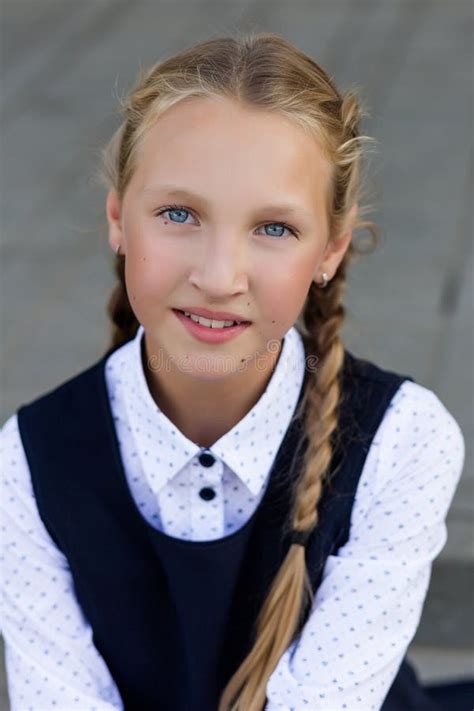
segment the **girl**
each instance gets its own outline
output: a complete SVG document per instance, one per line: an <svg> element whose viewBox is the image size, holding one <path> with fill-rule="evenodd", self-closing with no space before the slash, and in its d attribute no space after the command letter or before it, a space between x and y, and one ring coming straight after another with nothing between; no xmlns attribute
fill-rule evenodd
<svg viewBox="0 0 474 711"><path fill-rule="evenodd" d="M3 623L9 691L13 709L61 709L219 711L383 709L393 711L436 708L404 657L420 619L433 561L446 543L446 515L462 470L465 443L458 424L435 394L409 377L382 368L347 351L341 338L347 270L356 253L352 231L366 227L376 240L377 226L361 218L361 162L369 137L360 134L361 109L355 91L340 93L323 69L282 37L267 32L208 39L150 68L124 102L124 120L104 152L109 244L115 252L117 283L107 308L113 324L110 348L95 364L20 409L3 425Z"/></svg>

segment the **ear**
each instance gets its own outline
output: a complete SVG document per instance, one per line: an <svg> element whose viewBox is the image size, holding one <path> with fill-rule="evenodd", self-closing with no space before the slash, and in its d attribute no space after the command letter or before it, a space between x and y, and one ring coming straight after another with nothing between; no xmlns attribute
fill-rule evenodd
<svg viewBox="0 0 474 711"><path fill-rule="evenodd" d="M330 281L332 279L349 246L352 239L352 234L354 226L358 213L358 204L354 203L347 214L342 227L337 235L327 243L322 260L319 264L313 279L316 283L320 283L322 273L327 272Z"/></svg>
<svg viewBox="0 0 474 711"><path fill-rule="evenodd" d="M115 253L117 246L120 246L120 252L124 253L124 242L121 218L121 205L116 191L112 189L107 193L106 204L106 213L108 224L108 238L109 244Z"/></svg>

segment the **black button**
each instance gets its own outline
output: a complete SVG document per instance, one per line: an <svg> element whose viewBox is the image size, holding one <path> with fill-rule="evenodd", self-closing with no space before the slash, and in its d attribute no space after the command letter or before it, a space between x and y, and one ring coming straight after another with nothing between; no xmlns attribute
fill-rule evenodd
<svg viewBox="0 0 474 711"><path fill-rule="evenodd" d="M211 488L209 487L205 487L200 490L199 494L201 498L207 501L213 499L216 495L215 491Z"/></svg>
<svg viewBox="0 0 474 711"><path fill-rule="evenodd" d="M203 466L208 467L212 466L214 464L215 460L213 456L209 453L205 452L199 455L199 461Z"/></svg>

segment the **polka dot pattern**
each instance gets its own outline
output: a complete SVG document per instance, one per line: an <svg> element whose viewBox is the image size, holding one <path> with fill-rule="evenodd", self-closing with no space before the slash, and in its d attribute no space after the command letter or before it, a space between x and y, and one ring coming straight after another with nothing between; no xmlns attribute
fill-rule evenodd
<svg viewBox="0 0 474 711"><path fill-rule="evenodd" d="M315 709L379 709L418 625L429 582L432 562L446 543L446 518L464 463L464 440L457 422L432 391L406 380L393 397L367 455L353 506L349 540L326 563L321 584L315 596L312 612L299 639L283 654L267 685L267 711ZM140 356L141 326L135 338L113 353L106 362L106 381L126 477L134 503L148 523L174 536L191 540L210 540L227 535L245 524L264 494L270 468L293 413L304 373L304 352L300 334L292 327L285 336L281 355L265 393L241 421L206 451L215 460L199 459L203 449L186 438L158 408L147 387ZM108 668L92 642L92 632L76 600L68 562L50 538L38 514L15 413L0 430L1 482L1 624L5 642L8 689L13 710L74 709L105 711L124 708ZM203 488L212 489L216 496L205 499L198 494Z"/></svg>

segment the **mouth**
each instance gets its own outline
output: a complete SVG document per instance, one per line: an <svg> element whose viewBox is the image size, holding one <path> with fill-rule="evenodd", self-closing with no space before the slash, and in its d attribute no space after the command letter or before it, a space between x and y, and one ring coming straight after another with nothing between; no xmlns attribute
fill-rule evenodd
<svg viewBox="0 0 474 711"><path fill-rule="evenodd" d="M189 317L184 311L177 309L172 309L177 317L191 337L207 344L223 344L237 337L248 329L252 322L241 322L236 325L225 325L225 322L217 322L210 320L203 319L203 323L197 321L189 315Z"/></svg>
<svg viewBox="0 0 474 711"><path fill-rule="evenodd" d="M203 327L218 330L226 330L226 329L249 325L251 321L234 321L228 320L228 321L213 319L206 319L179 309L171 309L176 313L180 314L186 318Z"/></svg>

